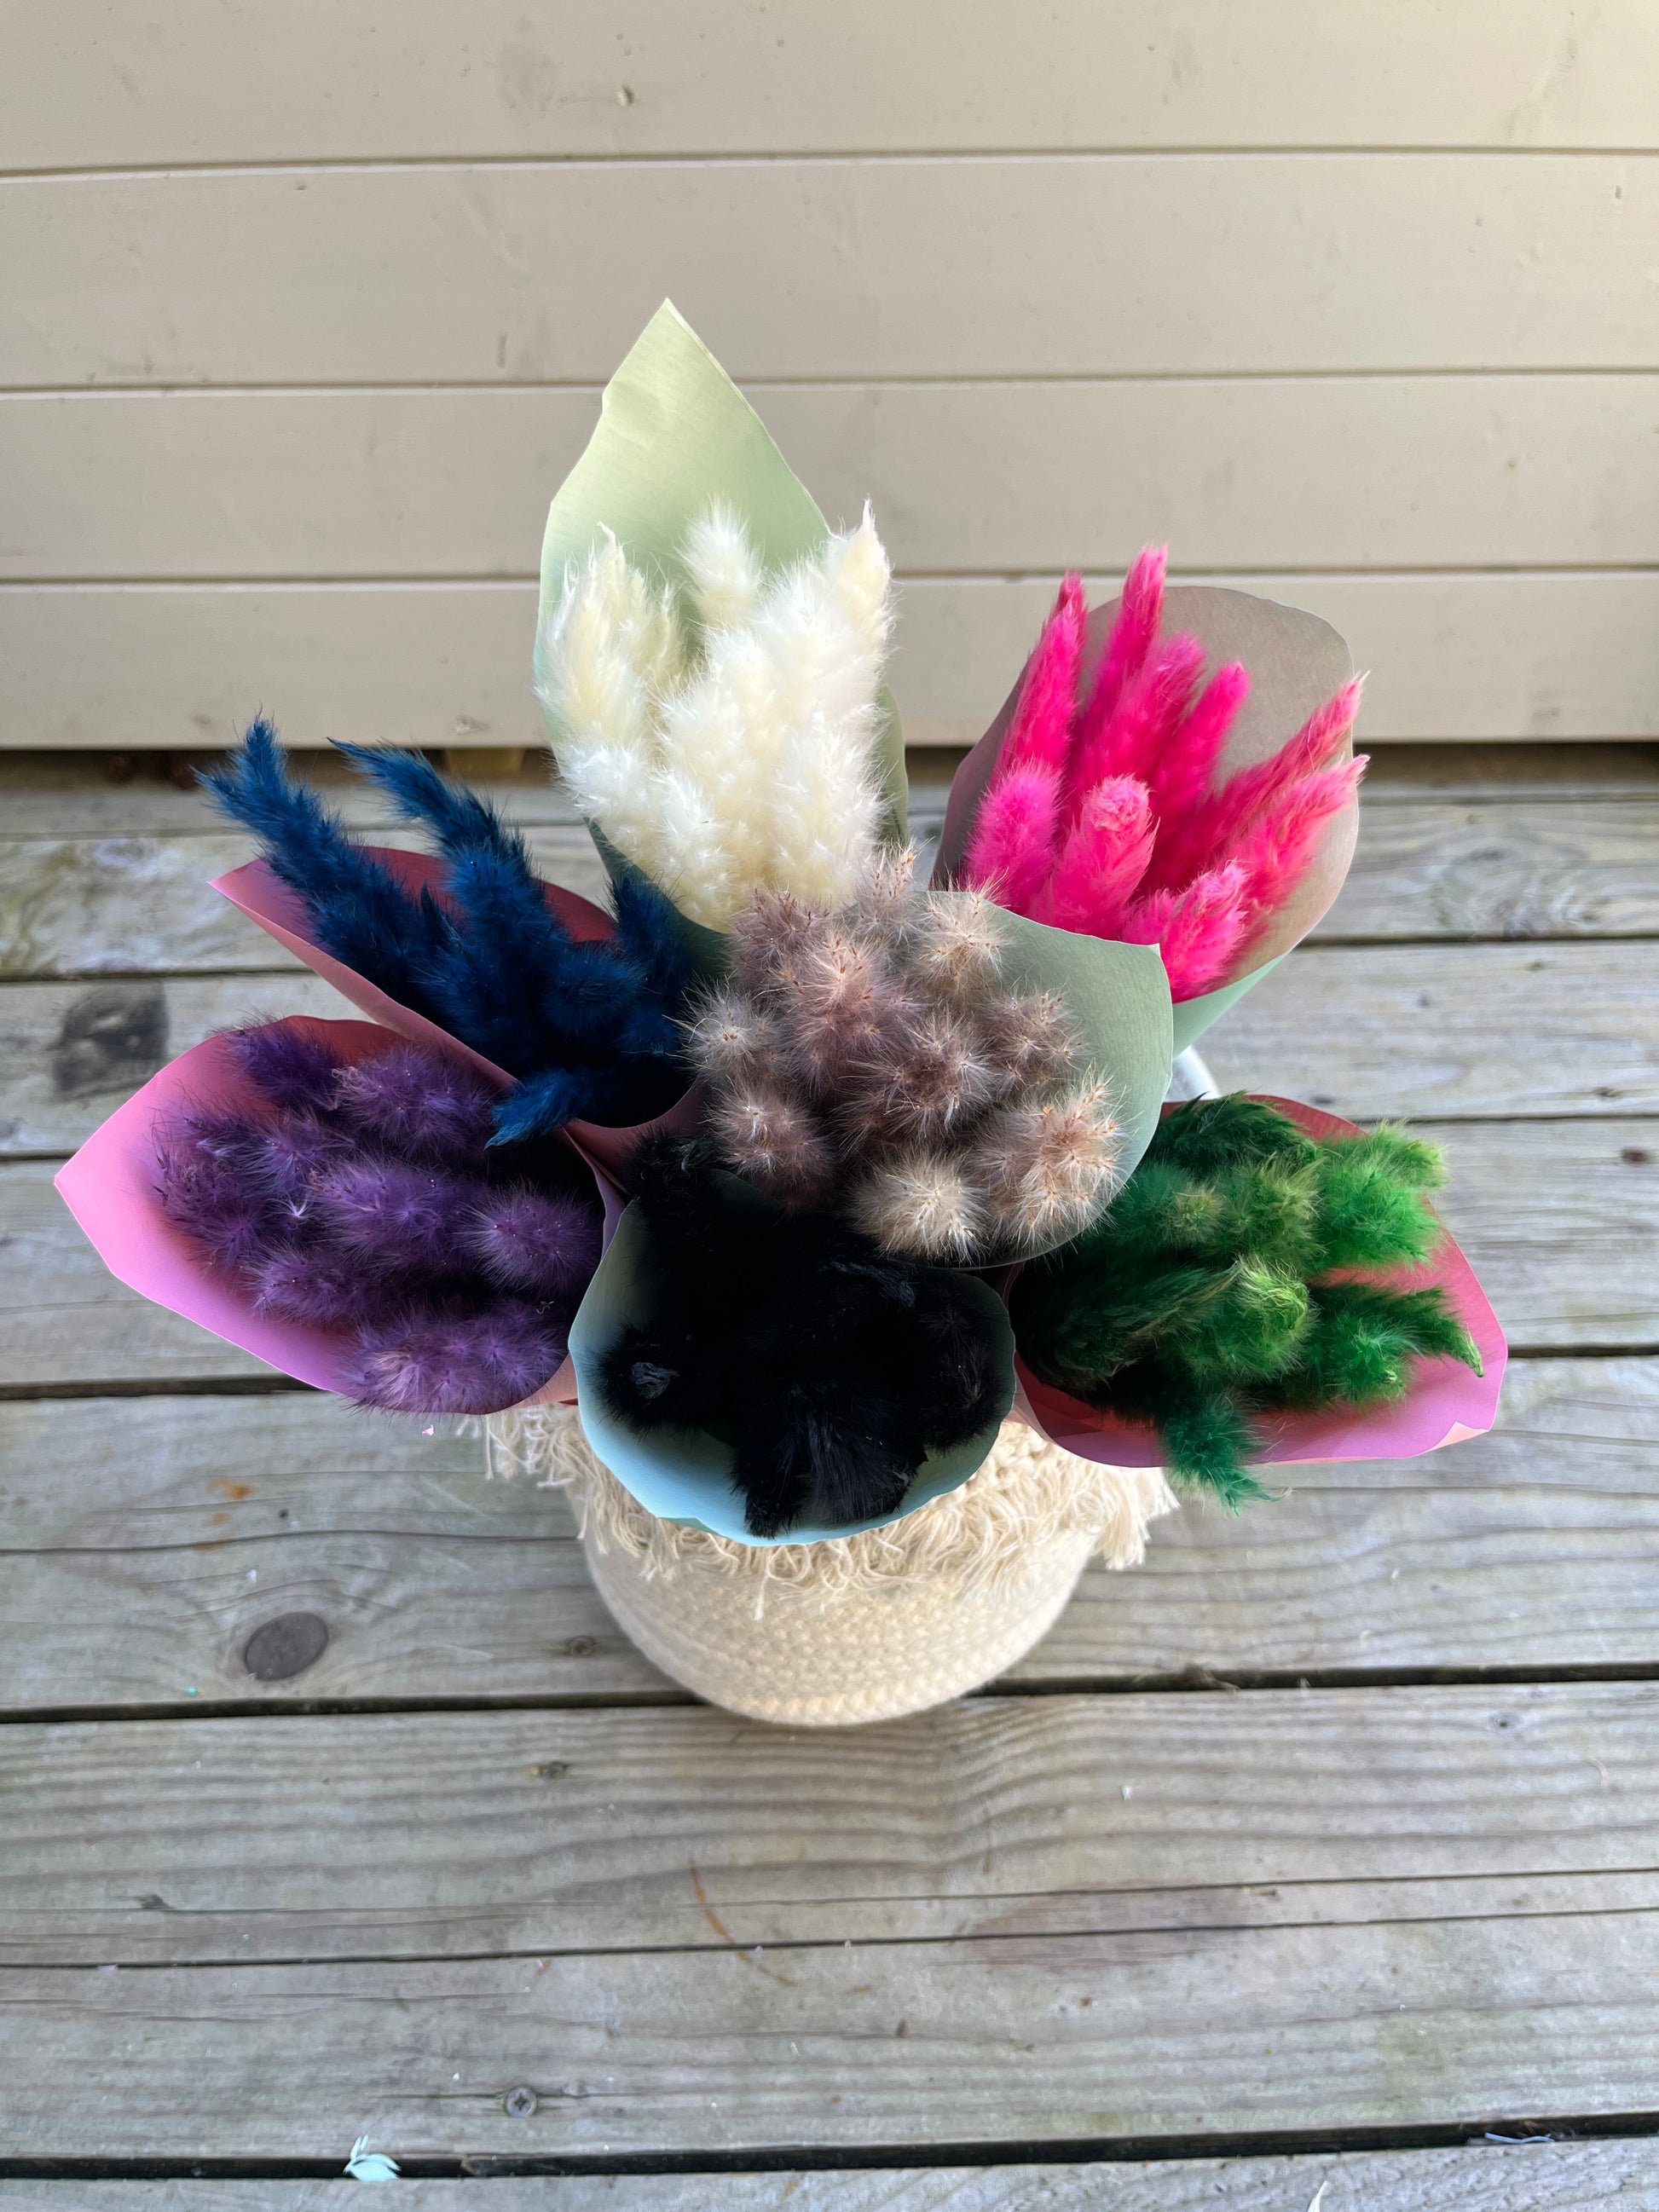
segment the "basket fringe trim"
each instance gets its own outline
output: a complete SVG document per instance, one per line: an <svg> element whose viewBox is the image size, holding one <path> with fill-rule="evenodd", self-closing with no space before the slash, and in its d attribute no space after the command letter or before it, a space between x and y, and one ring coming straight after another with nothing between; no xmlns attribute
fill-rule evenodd
<svg viewBox="0 0 1659 2212"><path fill-rule="evenodd" d="M911 1514L878 1528L808 1544L755 1547L655 1518L599 1462L570 1407L538 1407L490 1417L486 1425L487 1471L492 1476L534 1475L539 1486L562 1489L570 1498L584 1541L634 1559L647 1579L711 1571L753 1585L757 1619L771 1595L826 1601L922 1580L963 1593L994 1595L1018 1589L1031 1551L1065 1534L1088 1534L1108 1567L1124 1570L1142 1561L1149 1525L1178 1504L1160 1469L1106 1468L1062 1450L1013 1416L1006 1421L985 1463L965 1483Z"/></svg>

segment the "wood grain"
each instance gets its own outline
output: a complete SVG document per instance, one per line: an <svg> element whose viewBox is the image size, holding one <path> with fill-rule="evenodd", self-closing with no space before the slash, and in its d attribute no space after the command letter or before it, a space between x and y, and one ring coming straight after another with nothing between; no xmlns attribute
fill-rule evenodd
<svg viewBox="0 0 1659 2212"><path fill-rule="evenodd" d="M1476 375L769 386L754 394L771 432L831 520L856 516L867 498L900 574L1121 570L1146 542L1168 542L1181 565L1230 570L1546 568L1651 562L1659 494L1659 377L1639 375ZM0 468L9 490L0 576L11 580L522 577L535 572L549 495L578 459L599 414L596 388L14 393L0 398Z"/></svg>
<svg viewBox="0 0 1659 2212"><path fill-rule="evenodd" d="M460 583L0 586L0 643L11 672L0 742L47 750L220 748L233 744L263 703L294 746L320 747L330 737L435 746L543 744L541 719L528 685L537 592L528 581ZM1257 574L1250 590L1310 609L1343 631L1360 665L1374 671L1359 725L1363 741L1648 738L1659 734L1659 668L1649 641L1659 635L1659 571L1601 574L1381 575ZM901 592L891 678L912 744L972 744L1000 708L1053 599L1054 575L1027 580L914 580ZM1118 580L1093 577L1091 597L1109 596Z"/></svg>
<svg viewBox="0 0 1659 2212"><path fill-rule="evenodd" d="M1403 1115L1425 1121L1481 1116L1565 1116L1650 1113L1659 1101L1659 1059L1650 945L1602 941L1540 945L1304 945L1258 984L1204 1040L1204 1052L1221 1089L1245 1087L1307 1100L1356 1120Z"/></svg>
<svg viewBox="0 0 1659 2212"><path fill-rule="evenodd" d="M1507 1115L1626 1123L1659 1102L1652 956L1646 941L1580 943L1306 945L1255 988L1205 1040L1205 1054L1222 1087L1261 1090L1303 1099L1360 1121L1396 1115L1448 1125ZM290 1012L342 1015L349 1011L336 994L300 969L179 978L82 978L73 983L0 985L0 1146L15 1155L69 1152L170 1054L228 1022ZM1513 1135L1542 1166L1558 1147L1564 1163L1604 1158L1602 1138L1565 1127ZM1552 1177L1540 1198L1547 1211L1571 1200L1561 1177ZM1620 1206L1645 1186L1628 1173L1619 1178ZM1617 1141L1641 1151L1646 1139L1633 1125ZM1626 1159L1625 1170L1645 1170L1647 1160Z"/></svg>
<svg viewBox="0 0 1659 2212"><path fill-rule="evenodd" d="M477 0L460 15L431 0L401 11L394 36L380 6L300 0L249 16L228 0L180 0L159 17L132 0L98 9L19 0L9 27L14 61L0 118L8 167L572 154L610 155L1242 145L1651 146L1655 118L1642 91L1659 70L1651 12L1628 0L1566 20L1546 0L1515 0L1497 41L1478 17L1420 0L1398 0L1383 23L1302 0L1285 5L1185 0L1177 8L1108 12L1068 0L1007 39L1004 15L988 0L957 6L944 38L929 20L851 0L830 21L808 4L754 10L718 0L691 19L671 0L644 0L629 9L624 34L597 0L562 7L556 27L526 15L514 0ZM257 80L262 97L243 115L231 113L225 88Z"/></svg>
<svg viewBox="0 0 1659 2212"><path fill-rule="evenodd" d="M1648 1839L1659 1819L1659 1689L1649 1684L1544 1685L1503 1689L1395 1688L1258 1695L980 1698L875 1729L782 1730L699 1706L605 1712L422 1714L27 1725L0 1733L0 1781L10 1806L0 1957L7 1967L111 1964L142 1967L760 1947L787 1977L799 1944L967 1942L1442 1919L1659 1906ZM1627 1875L1615 1893L1589 1876ZM433 1777L455 1778L434 1802Z"/></svg>
<svg viewBox="0 0 1659 2212"><path fill-rule="evenodd" d="M0 841L0 976L204 974L299 967L294 957L210 887L214 878L244 863L258 848L244 832L216 829L204 801L204 833L159 839L120 836ZM609 880L586 827L572 822L532 828L526 839L538 872L591 899L605 901ZM375 825L373 842L401 848L429 849L418 833Z"/></svg>
<svg viewBox="0 0 1659 2212"><path fill-rule="evenodd" d="M1642 2212L1659 2178L1659 2151L1650 2138L1557 2142L1542 2136L1510 2145L1486 2142L1452 2148L1270 2157L865 2170L831 2167L757 2173L403 2180L398 2203L410 2212L1299 2212L1325 2187L1321 2212L1603 2212L1617 2198ZM356 2182L185 2180L137 2182L76 2182L0 2181L0 2205L15 2212L356 2212Z"/></svg>
<svg viewBox="0 0 1659 2212"><path fill-rule="evenodd" d="M1652 163L1614 154L1254 154L892 160L374 166L13 179L0 194L0 259L9 273L0 340L0 386L603 382L668 293L738 380L1389 370L1653 369L1651 239L1659 190Z"/></svg>
<svg viewBox="0 0 1659 2212"><path fill-rule="evenodd" d="M1486 801L1368 799L1352 872L1335 908L1313 934L1324 941L1650 937L1659 932L1659 798L1547 802L1498 797ZM149 836L0 836L0 978L193 975L298 966L289 955L210 888L211 878L246 860L251 843L201 805L189 830ZM591 898L603 899L606 880L586 830L575 822L533 823L557 801L526 780L523 805L519 784L495 787L514 819L532 818L527 841L540 872ZM925 832L938 818L936 795L912 793L912 826ZM374 823L376 842L418 847L418 836Z"/></svg>
<svg viewBox="0 0 1659 2212"><path fill-rule="evenodd" d="M1517 800L1543 800L1556 808L1563 831L1577 806L1659 799L1659 744L1614 742L1510 744L1395 743L1373 740L1364 791L1367 811L1397 804L1463 802L1474 806ZM215 749L148 754L33 750L0 751L0 845L9 840L215 835L222 828L189 775L191 763L204 766L222 756ZM466 775L522 824L568 823L575 817L554 781L547 751L532 749L514 777ZM382 810L337 757L325 748L310 750L302 765L306 777L325 785L330 804L360 827L383 828ZM931 820L940 815L960 752L912 746L908 750L912 811ZM460 745L445 747L470 763L481 749Z"/></svg>
<svg viewBox="0 0 1659 2212"><path fill-rule="evenodd" d="M0 1406L0 1682L10 1712L373 1699L660 1698L673 1692L615 1629L589 1585L562 1498L526 1485L486 1482L477 1442L367 1422L308 1392L261 1400L178 1397L31 1401ZM1286 1495L1237 1517L1194 1506L1155 1525L1146 1565L1129 1575L1091 1568L1053 1632L1009 1678L1026 1688L1239 1677L1653 1666L1659 1360L1540 1360L1511 1366L1495 1432L1422 1461L1287 1470ZM330 1632L322 1656L292 1680L256 1680L242 1656L253 1633L295 1611L316 1613Z"/></svg>
<svg viewBox="0 0 1659 2212"><path fill-rule="evenodd" d="M551 2156L996 2143L1010 2147L1355 2127L1458 2126L1475 2134L1516 2113L1564 2109L1604 2124L1650 2111L1659 2036L1652 1992L1659 1943L1653 1915L1620 1908L1623 1876L1584 1876L1571 1912L1291 1926L1256 1924L1246 1891L1224 1892L1206 1929L794 1948L759 1960L739 1950L133 1971L14 1969L0 1986L0 2039L15 2156L336 2157L359 2136L398 2157ZM65 2099L64 2082L92 2079L100 2095Z"/></svg>
<svg viewBox="0 0 1659 2212"><path fill-rule="evenodd" d="M1331 941L1436 938L1538 939L1653 936L1659 928L1659 808L1634 797L1599 799L1581 792L1547 799L1508 799L1500 793L1467 799L1391 799L1385 787L1367 791L1362 808L1360 842L1343 892L1314 936Z"/></svg>
<svg viewBox="0 0 1659 2212"><path fill-rule="evenodd" d="M0 846L12 838L88 840L101 836L218 836L225 824L205 804L191 766L207 767L223 756L220 748L133 755L30 750L0 752ZM466 780L523 825L569 824L576 817L556 782L545 748L527 755L520 773L510 779L468 773ZM383 807L340 757L325 748L312 750L302 765L307 780L322 787L330 806L354 827L386 833ZM1626 761L1638 768L1644 757L1639 748L1566 748L1575 787L1594 778L1606 750L1614 769ZM1659 796L1630 783L1621 774L1616 787L1602 795ZM1477 758L1498 767L1498 757L1482 750ZM1535 758L1547 764L1555 755L1538 750Z"/></svg>

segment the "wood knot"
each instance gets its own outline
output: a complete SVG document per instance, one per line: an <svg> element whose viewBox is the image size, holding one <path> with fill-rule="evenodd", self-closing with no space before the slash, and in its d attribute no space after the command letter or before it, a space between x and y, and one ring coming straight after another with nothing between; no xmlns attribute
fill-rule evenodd
<svg viewBox="0 0 1659 2212"><path fill-rule="evenodd" d="M291 1679L314 1663L329 1643L329 1629L321 1617L308 1612L291 1612L271 1620L255 1631L243 1649L243 1662L248 1673L264 1682Z"/></svg>

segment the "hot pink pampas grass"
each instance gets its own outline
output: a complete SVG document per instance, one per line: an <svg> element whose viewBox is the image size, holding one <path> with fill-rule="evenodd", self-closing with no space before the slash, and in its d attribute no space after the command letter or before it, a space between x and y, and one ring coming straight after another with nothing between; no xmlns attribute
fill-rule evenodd
<svg viewBox="0 0 1659 2212"><path fill-rule="evenodd" d="M1290 897L1316 854L1326 824L1349 803L1365 760L1338 761L1358 708L1359 683L1346 684L1274 757L1213 787L1218 762L1250 685L1245 668L1228 663L1201 684L1205 653L1192 636L1161 637L1165 551L1148 548L1132 567L1099 668L1085 696L1079 697L1085 611L1080 579L1067 575L1028 665L1006 739L969 841L958 881L986 890L1007 909L1070 932L1159 946L1176 1001L1199 997L1230 981L1267 921Z"/></svg>

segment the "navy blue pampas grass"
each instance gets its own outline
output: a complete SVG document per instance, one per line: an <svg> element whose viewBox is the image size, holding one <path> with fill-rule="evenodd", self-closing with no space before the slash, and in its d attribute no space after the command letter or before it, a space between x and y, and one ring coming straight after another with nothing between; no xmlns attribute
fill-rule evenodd
<svg viewBox="0 0 1659 2212"><path fill-rule="evenodd" d="M231 1050L261 1103L255 1112L184 1111L159 1133L157 1193L166 1216L244 1290L259 1311L345 1338L347 1391L363 1405L421 1415L490 1413L535 1393L563 1360L569 1322L600 1255L601 1212L586 1170L562 1143L507 1148L494 1142L489 1114L494 1091L466 1065L430 1048L399 1043L348 1069L325 1041L285 1024L238 1033Z"/></svg>
<svg viewBox="0 0 1659 2212"><path fill-rule="evenodd" d="M416 752L343 744L338 747L404 815L429 830L442 858L445 903L412 894L353 840L313 793L292 781L272 726L262 720L251 726L240 754L203 781L222 807L258 836L273 872L304 900L323 945L400 1003L423 1015L521 1081L495 1108L495 1142L518 1141L581 1118L618 1127L654 1117L684 1089L678 1017L693 979L672 906L650 885L633 881L617 888L616 936L604 944L578 943L548 908L522 838L480 797L441 775Z"/></svg>
<svg viewBox="0 0 1659 2212"><path fill-rule="evenodd" d="M434 902L413 900L395 877L352 841L331 811L307 788L291 781L273 726L261 717L250 726L240 752L200 780L222 809L259 839L267 862L282 882L303 900L324 947L413 1011L438 1020L425 981L438 946L448 932Z"/></svg>
<svg viewBox="0 0 1659 2212"><path fill-rule="evenodd" d="M643 1148L635 1162L638 1199L651 1231L657 1297L647 1326L626 1328L603 1361L602 1385L615 1414L641 1432L667 1425L714 1430L736 1445L733 1479L744 1496L746 1523L755 1535L779 1535L805 1512L836 1526L896 1510L929 1451L963 1442L988 1426L1005 1401L1004 1347L960 1274L896 1258L832 1218L782 1212L741 1190L698 1143L662 1138Z"/></svg>

